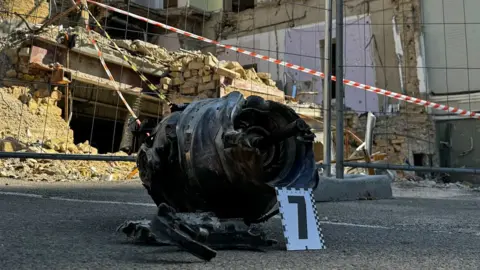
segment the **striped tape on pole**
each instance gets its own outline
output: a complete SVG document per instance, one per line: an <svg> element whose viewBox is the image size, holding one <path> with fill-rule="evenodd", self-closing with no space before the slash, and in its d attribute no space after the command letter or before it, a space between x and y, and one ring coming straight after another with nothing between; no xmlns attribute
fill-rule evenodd
<svg viewBox="0 0 480 270"><path fill-rule="evenodd" d="M137 124L140 125L141 123L132 109L129 105L120 91L120 87L118 83L115 80L106 63L104 59L103 54L99 48L95 40L92 36L91 34L91 30L89 24L88 19L84 20L89 40L92 43L96 50L101 63L110 81L114 82L115 87L117 93L129 112L136 120ZM84 8L88 10L87 7L82 7Z"/></svg>
<svg viewBox="0 0 480 270"><path fill-rule="evenodd" d="M221 44L220 42L197 35L153 20L110 6L90 0L86 0L89 2L109 10L132 17L163 28L176 33L224 48L270 62L309 74L315 76L323 78L326 77L324 73L280 60L249 51L230 45ZM343 79L343 84L370 92L415 104L440 110L447 111L453 113L478 119L480 119L480 113L477 113L466 110L448 106L400 94L395 92L359 83L351 80ZM336 76L331 76L332 81L336 81Z"/></svg>

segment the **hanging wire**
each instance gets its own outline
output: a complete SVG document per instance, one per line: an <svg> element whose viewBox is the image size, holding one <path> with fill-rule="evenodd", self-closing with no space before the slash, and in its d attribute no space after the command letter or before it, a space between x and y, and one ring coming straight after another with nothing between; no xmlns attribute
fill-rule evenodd
<svg viewBox="0 0 480 270"><path fill-rule="evenodd" d="M94 143L93 139L94 131L95 119L96 117L98 100L99 88L98 86L95 86L95 100L94 104L92 120L91 124L89 144L90 148L89 149L89 155L93 154L92 153L92 144Z"/></svg>

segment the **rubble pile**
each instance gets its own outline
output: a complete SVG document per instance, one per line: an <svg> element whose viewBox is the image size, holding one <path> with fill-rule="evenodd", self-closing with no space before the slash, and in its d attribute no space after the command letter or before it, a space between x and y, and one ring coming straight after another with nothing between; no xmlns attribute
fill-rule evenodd
<svg viewBox="0 0 480 270"><path fill-rule="evenodd" d="M255 84L276 88L276 84L268 73L257 73L253 68L245 70L238 62L219 61L213 54L204 54L199 51L170 51L153 44L139 40L113 40L123 52L120 53L108 39L91 30L91 34L101 49L103 54L117 57L123 59L122 54L126 54L131 61L139 66L145 65L153 66L165 72L163 77L159 82L152 81L164 92L171 95L177 95L198 96L202 98L215 97L217 88L220 84L220 76L236 79L243 79ZM41 74L31 74L26 66L29 54L28 47L19 49L10 49L8 53L13 65L20 61L16 69L9 70L7 77L15 77L19 79L31 81L40 81L44 78L48 82L48 76L41 76ZM55 42L63 30L77 35L75 47L94 49L84 28L80 27L62 29L57 26L48 26L39 34L41 38ZM19 36L18 32L15 36Z"/></svg>
<svg viewBox="0 0 480 270"><path fill-rule="evenodd" d="M254 69L249 69L245 70L238 62L232 62L218 61L216 57L211 54L206 55L200 54L194 54L190 55L185 55L178 57L170 63L168 76L162 78L159 85L161 89L172 95L178 93L182 95L192 95L201 98L209 98L217 96L216 90L220 83L220 76L223 76L234 79L243 79L255 83L275 87L275 82L270 78L270 74L264 73L256 73Z"/></svg>
<svg viewBox="0 0 480 270"><path fill-rule="evenodd" d="M90 181L107 181L124 180L134 167L134 163L128 162L115 162L93 161L76 161L54 160L22 159L4 159L0 160L0 177L7 177L16 179L20 179L32 181L67 181L71 180ZM112 155L127 155L126 153L120 152ZM30 147L28 151L35 150Z"/></svg>
<svg viewBox="0 0 480 270"><path fill-rule="evenodd" d="M61 36L76 34L75 47L71 50L80 50L88 55L96 52L84 27L64 28L60 26L50 25L34 34L22 28L12 31L0 39L0 48L6 61L1 67L3 88L0 88L0 151L15 152L20 151L42 153L95 154L99 152L87 142L74 144L74 134L62 117L62 109L57 106L57 102L62 99L62 92L50 85L52 73L38 62L30 63L31 55L31 37L34 35L45 42L59 44ZM219 61L213 54L205 54L198 51L169 51L156 45L138 40L114 40L121 52L105 37L97 32L91 31L92 36L101 49L105 59L123 59L122 53L138 66L160 71L156 80L152 80L163 92L171 96L182 95L204 98L218 97L217 90L221 83L221 76L273 89L277 89L269 73L258 73L253 69L245 69L237 62ZM98 161L93 162L20 159L0 160L0 177L12 177L32 180L95 179L125 179L136 164L128 162L109 163ZM58 63L43 63L50 68ZM39 25L31 23L31 27L38 29ZM127 155L121 152L114 155Z"/></svg>
<svg viewBox="0 0 480 270"><path fill-rule="evenodd" d="M37 90L18 86L16 87L0 88L0 138L0 151L9 152L61 153L72 154L97 154L99 150L89 145L88 141L77 144L73 144L73 132L61 116L62 110L55 105L62 97L60 92L56 90L49 91L45 89ZM0 176L32 180L53 181L73 179L83 179L112 180L125 179L126 175L132 170L134 164L129 162L108 163L99 161L76 161L17 159L0 159ZM127 155L126 153L120 152L112 155Z"/></svg>
<svg viewBox="0 0 480 270"><path fill-rule="evenodd" d="M425 153L427 156L432 155L435 148L435 141L431 139L433 134L432 127L426 120L429 116L417 106L412 106L404 110L410 113L405 113L376 115L376 122L374 130L373 147L372 153L378 152L387 154L386 162L390 164L405 164L409 161L410 151L417 153ZM367 122L367 113L360 114L350 108L346 107L343 113L344 127L358 136L361 140L365 139L365 130ZM323 117L323 108L319 105L305 103L301 104L293 101L287 101L287 104L300 114L315 115L315 117ZM359 147L359 143L351 137L349 137L349 147L345 147L345 155L349 156L355 148ZM332 124L336 125L336 111L334 105L332 105ZM335 135L331 138L335 141ZM426 146L421 149L420 146ZM424 163L428 164L429 160Z"/></svg>
<svg viewBox="0 0 480 270"><path fill-rule="evenodd" d="M167 75L161 79L158 87L169 94L193 95L202 98L214 97L220 82L220 76L223 76L234 79L243 79L251 82L276 88L276 84L271 78L270 73L257 73L253 68L245 70L238 62L219 61L212 53L204 54L198 51L178 51L170 52L156 45L138 40L113 40L119 47L133 54L139 54L146 59L150 61L156 61L161 63L168 67L168 71ZM112 46L106 43L105 46Z"/></svg>
<svg viewBox="0 0 480 270"><path fill-rule="evenodd" d="M413 105L404 110L409 113L402 113L394 115L387 115L377 116L374 134L374 141L373 152L382 152L387 154L387 162L391 164L404 164L409 163L413 166L413 160L410 160L411 152L418 153L422 153L426 155L433 155L436 148L436 142L433 138L433 128L431 123L425 120L429 117L420 107ZM366 123L366 117L360 117L355 128L363 139ZM426 166L428 166L429 160L424 160Z"/></svg>
<svg viewBox="0 0 480 270"><path fill-rule="evenodd" d="M58 138L69 138L71 142L73 139L73 132L68 126L61 116L62 110L56 106L57 102L62 96L61 92L54 90L50 92L46 89L33 90L26 87L13 86L13 87L0 88L0 138L12 137L25 145L41 141L46 141ZM7 151L7 149L0 149L2 151Z"/></svg>

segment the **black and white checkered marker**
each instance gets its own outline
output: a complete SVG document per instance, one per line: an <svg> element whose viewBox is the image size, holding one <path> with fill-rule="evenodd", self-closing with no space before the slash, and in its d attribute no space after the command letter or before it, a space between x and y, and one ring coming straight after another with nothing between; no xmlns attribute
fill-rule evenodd
<svg viewBox="0 0 480 270"><path fill-rule="evenodd" d="M286 242L287 250L308 250L325 249L323 237L321 230L314 197L311 189L289 188L276 188L277 197L284 234Z"/></svg>

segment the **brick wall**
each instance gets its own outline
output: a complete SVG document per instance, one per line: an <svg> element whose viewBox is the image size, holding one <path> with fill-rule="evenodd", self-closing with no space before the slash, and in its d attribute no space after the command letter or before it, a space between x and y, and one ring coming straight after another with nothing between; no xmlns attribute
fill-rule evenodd
<svg viewBox="0 0 480 270"><path fill-rule="evenodd" d="M0 4L0 18L4 20L15 19L19 19L13 13L15 12L21 15L30 23L41 23L48 17L49 13L49 3L45 0L23 0L19 1L13 0L3 0Z"/></svg>
<svg viewBox="0 0 480 270"><path fill-rule="evenodd" d="M377 133L385 133L388 135L377 135L383 144L387 141L386 145L387 152L397 156L394 160L408 159L412 166L414 154L420 154L431 155L433 165L438 165L438 159L435 138L435 127L432 118L426 112L425 108L421 106L408 103L402 102L400 106L400 115L395 117L381 117L377 123ZM417 68L417 56L420 51L421 19L420 0L391 0L397 29L400 37L403 54L401 61L403 86L407 95L422 98L426 98L425 93L420 93L420 86ZM429 165L426 160L424 164Z"/></svg>

